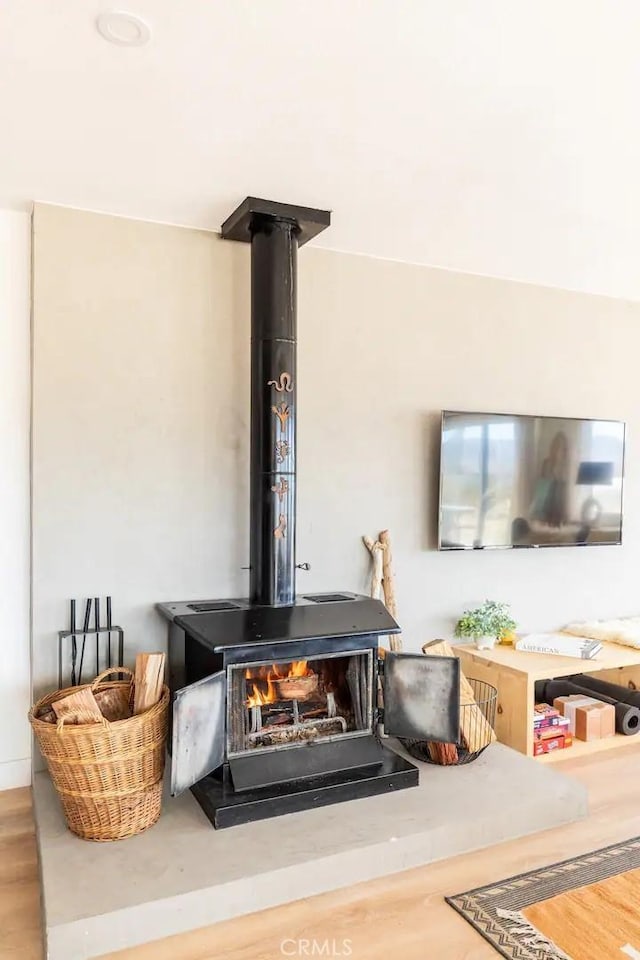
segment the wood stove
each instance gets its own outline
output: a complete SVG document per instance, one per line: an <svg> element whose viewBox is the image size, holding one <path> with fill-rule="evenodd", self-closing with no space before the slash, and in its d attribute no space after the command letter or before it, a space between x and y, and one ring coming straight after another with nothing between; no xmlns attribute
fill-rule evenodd
<svg viewBox="0 0 640 960"><path fill-rule="evenodd" d="M247 198L222 227L222 237L252 243L250 599L168 602L157 606L169 622L169 681L173 696L171 747L171 788L174 795L190 788L215 827L225 827L299 810L418 785L418 768L381 742L379 730L394 737L456 742L459 729L459 660L391 652L378 659L379 638L400 631L381 601L350 593L295 595L296 396L296 263L298 247L329 225L330 212ZM379 705L379 687L384 693L384 711Z"/></svg>

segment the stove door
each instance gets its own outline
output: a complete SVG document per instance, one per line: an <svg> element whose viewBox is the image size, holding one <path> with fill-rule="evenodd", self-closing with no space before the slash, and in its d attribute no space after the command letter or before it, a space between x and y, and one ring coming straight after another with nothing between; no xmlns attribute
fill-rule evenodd
<svg viewBox="0 0 640 960"><path fill-rule="evenodd" d="M385 734L403 739L412 739L450 743L457 743L459 739L460 719L460 661L456 658L394 653L389 651L383 660L384 728Z"/></svg>
<svg viewBox="0 0 640 960"><path fill-rule="evenodd" d="M171 763L171 795L177 796L223 764L225 754L226 724L225 700L226 672L221 671L177 691L173 703Z"/></svg>

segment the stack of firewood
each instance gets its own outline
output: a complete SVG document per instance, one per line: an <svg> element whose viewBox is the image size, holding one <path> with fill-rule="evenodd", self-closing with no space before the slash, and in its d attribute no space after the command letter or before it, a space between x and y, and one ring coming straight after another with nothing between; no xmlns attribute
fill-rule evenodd
<svg viewBox="0 0 640 960"><path fill-rule="evenodd" d="M132 692L130 684L110 685L100 689L95 683L80 687L44 708L37 719L50 723L56 723L61 720L66 724L84 724L113 722L126 719L144 712L157 703L161 699L164 683L165 653L139 653L136 658ZM117 673L119 668L115 667L112 672Z"/></svg>

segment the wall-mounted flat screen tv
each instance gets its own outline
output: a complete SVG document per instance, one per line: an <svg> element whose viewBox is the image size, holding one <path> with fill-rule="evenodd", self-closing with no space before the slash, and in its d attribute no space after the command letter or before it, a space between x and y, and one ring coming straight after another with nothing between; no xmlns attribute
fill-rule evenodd
<svg viewBox="0 0 640 960"><path fill-rule="evenodd" d="M442 416L439 513L439 546L440 550L608 544L621 544L625 434L625 423L617 421L444 411Z"/></svg>

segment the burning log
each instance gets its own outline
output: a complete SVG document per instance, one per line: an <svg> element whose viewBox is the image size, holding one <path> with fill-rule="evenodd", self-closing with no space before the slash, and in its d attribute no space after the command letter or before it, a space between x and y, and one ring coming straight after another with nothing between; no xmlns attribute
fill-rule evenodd
<svg viewBox="0 0 640 960"><path fill-rule="evenodd" d="M266 727L290 725L292 722L292 715L288 712L270 710L262 717L262 727Z"/></svg>
<svg viewBox="0 0 640 960"><path fill-rule="evenodd" d="M305 710L302 714L302 720L311 720L317 717L332 716L325 707L315 707L311 710Z"/></svg>
<svg viewBox="0 0 640 960"><path fill-rule="evenodd" d="M274 702L263 705L255 704L248 706L248 729L251 734L267 728L296 725L302 722L318 718L323 719L331 718L336 715L335 704L333 714L329 712L328 704L323 700L315 699L308 702L308 706L301 708L296 700Z"/></svg>
<svg viewBox="0 0 640 960"><path fill-rule="evenodd" d="M248 667L244 672L245 696L243 705L244 717L241 723L246 745L253 748L292 743L348 731L352 719L350 711L348 718L339 713L342 708L333 689L333 680L311 669L306 661L293 661L289 663L264 664ZM365 709L366 692L360 688L364 678L361 664L350 658L350 668L346 672L346 679L356 703L359 714Z"/></svg>
<svg viewBox="0 0 640 960"><path fill-rule="evenodd" d="M347 721L341 717L336 717L304 722L285 727L270 728L264 725L260 732L249 734L249 740L254 747L274 746L302 741L312 740L322 736L328 736L335 733L347 733Z"/></svg>
<svg viewBox="0 0 640 960"><path fill-rule="evenodd" d="M287 663L276 663L247 669L245 673L248 694L247 706L271 704L280 701L305 701L310 699L318 689L319 683L318 675L309 668L306 660Z"/></svg>
<svg viewBox="0 0 640 960"><path fill-rule="evenodd" d="M318 689L318 675L313 672L303 676L288 676L284 678L274 680L274 684L277 700L308 701Z"/></svg>

